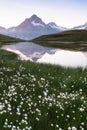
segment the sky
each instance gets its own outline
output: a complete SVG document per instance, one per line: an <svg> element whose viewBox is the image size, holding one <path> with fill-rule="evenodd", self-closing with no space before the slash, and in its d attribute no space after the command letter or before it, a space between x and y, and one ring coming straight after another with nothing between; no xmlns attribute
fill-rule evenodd
<svg viewBox="0 0 87 130"><path fill-rule="evenodd" d="M0 0L0 26L2 26L8 28L10 27L19 25L22 22L27 18L31 17L34 13L35 14L42 19L45 23L54 22L58 25L61 26L69 28L80 25L85 24L83 23L87 22L87 0Z"/></svg>

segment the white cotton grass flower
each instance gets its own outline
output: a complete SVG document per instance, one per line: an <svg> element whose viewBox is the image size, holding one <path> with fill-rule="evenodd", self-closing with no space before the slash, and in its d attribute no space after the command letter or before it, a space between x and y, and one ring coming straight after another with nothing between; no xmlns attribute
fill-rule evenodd
<svg viewBox="0 0 87 130"><path fill-rule="evenodd" d="M74 126L73 125L72 130L76 130L78 129Z"/></svg>
<svg viewBox="0 0 87 130"><path fill-rule="evenodd" d="M3 110L4 106L4 104L0 103L0 110Z"/></svg>

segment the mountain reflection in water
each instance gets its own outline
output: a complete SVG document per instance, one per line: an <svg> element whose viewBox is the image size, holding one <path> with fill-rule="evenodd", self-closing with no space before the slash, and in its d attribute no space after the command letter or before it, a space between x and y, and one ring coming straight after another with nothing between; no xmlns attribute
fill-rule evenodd
<svg viewBox="0 0 87 130"><path fill-rule="evenodd" d="M20 57L24 56L24 60L27 60L25 59L30 60L31 58L31 61L42 63L48 63L52 64L59 65L67 67L86 67L87 65L87 52L75 51L65 50L52 48L48 47L44 47L31 42L21 42L23 43L18 43L10 45L2 46L4 47L0 48L6 50L11 51L20 55L22 56Z"/></svg>

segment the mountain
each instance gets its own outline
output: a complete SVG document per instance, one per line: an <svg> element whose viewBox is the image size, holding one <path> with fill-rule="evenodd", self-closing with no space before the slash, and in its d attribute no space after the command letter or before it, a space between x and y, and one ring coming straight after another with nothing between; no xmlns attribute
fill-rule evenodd
<svg viewBox="0 0 87 130"><path fill-rule="evenodd" d="M77 26L72 29L87 29L87 21L85 24L78 26Z"/></svg>
<svg viewBox="0 0 87 130"><path fill-rule="evenodd" d="M5 34L7 31L7 29L3 27L0 26L0 34Z"/></svg>
<svg viewBox="0 0 87 130"><path fill-rule="evenodd" d="M52 28L57 30L58 32L58 30L61 31L67 30L68 29L57 25L53 22L49 22L51 23L48 23L48 27L49 26Z"/></svg>
<svg viewBox="0 0 87 130"><path fill-rule="evenodd" d="M8 29L7 30L5 33L6 35L14 37L23 39L28 40L35 38L42 35L57 33L63 31L67 29L62 27L56 25L56 24L52 22L47 24L43 22L41 18L40 19L37 15L33 15L29 18L25 19L25 21L24 21L19 25L15 27L12 27Z"/></svg>

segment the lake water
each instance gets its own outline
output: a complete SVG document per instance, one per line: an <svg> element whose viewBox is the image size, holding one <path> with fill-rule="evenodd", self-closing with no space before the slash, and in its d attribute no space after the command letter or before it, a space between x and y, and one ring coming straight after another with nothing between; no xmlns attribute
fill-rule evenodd
<svg viewBox="0 0 87 130"><path fill-rule="evenodd" d="M1 48L2 49L13 52L18 54L22 61L23 60L28 60L41 63L48 63L52 64L59 65L67 67L86 67L87 65L87 52L75 51L65 50L52 48L46 47L41 46L34 43L28 42L21 42L23 43L18 43L11 45L6 45Z"/></svg>

